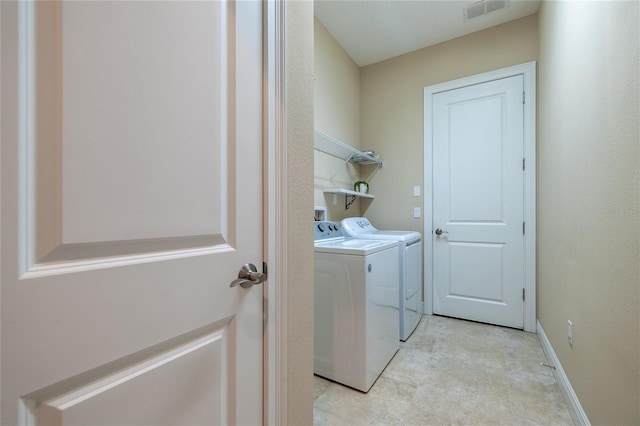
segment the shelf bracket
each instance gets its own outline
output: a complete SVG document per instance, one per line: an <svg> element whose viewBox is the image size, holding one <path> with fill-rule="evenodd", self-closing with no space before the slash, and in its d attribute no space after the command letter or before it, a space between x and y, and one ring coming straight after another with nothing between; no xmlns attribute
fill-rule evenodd
<svg viewBox="0 0 640 426"><path fill-rule="evenodd" d="M352 204L356 201L357 197L356 195L351 195L351 199L349 202L349 195L347 194L345 194L345 210L348 210Z"/></svg>
<svg viewBox="0 0 640 426"><path fill-rule="evenodd" d="M344 161L342 165L339 167L337 169L330 178L329 180L333 186L334 185L336 184L333 181L333 180L338 174L351 160L353 156L353 154L350 154Z"/></svg>

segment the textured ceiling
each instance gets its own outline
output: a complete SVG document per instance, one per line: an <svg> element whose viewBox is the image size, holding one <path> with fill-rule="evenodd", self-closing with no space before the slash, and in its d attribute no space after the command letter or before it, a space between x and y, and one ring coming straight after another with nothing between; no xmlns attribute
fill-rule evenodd
<svg viewBox="0 0 640 426"><path fill-rule="evenodd" d="M315 15L356 63L360 66L364 66L481 30L536 13L541 0L509 0L506 8L466 21L464 17L464 8L476 1L443 0L315 0Z"/></svg>

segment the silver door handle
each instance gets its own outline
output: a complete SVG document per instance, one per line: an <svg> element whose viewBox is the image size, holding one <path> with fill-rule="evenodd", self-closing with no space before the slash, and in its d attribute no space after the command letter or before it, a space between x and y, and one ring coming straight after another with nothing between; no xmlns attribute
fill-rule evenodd
<svg viewBox="0 0 640 426"><path fill-rule="evenodd" d="M439 236L443 234L443 233L447 233L447 234L450 232L446 231L441 230L443 229L438 228L435 230L435 234Z"/></svg>
<svg viewBox="0 0 640 426"><path fill-rule="evenodd" d="M267 273L258 272L256 266L250 263L242 266L238 274L238 278L231 282L230 287L234 287L239 285L243 288L249 288L255 285L263 283L267 278Z"/></svg>

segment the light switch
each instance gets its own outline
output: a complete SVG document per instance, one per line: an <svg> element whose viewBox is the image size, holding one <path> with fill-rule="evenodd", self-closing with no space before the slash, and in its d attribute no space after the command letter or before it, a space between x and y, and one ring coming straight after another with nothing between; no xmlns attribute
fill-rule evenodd
<svg viewBox="0 0 640 426"><path fill-rule="evenodd" d="M421 208L419 207L414 207L413 217L416 218L420 218L421 216Z"/></svg>
<svg viewBox="0 0 640 426"><path fill-rule="evenodd" d="M421 187L419 186L414 186L413 189L413 196L415 197L419 197L421 193Z"/></svg>

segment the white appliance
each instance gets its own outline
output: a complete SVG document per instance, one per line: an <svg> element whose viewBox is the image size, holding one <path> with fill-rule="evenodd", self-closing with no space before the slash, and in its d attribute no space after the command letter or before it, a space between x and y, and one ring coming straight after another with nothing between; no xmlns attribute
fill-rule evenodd
<svg viewBox="0 0 640 426"><path fill-rule="evenodd" d="M413 231L398 231L378 230L364 217L345 218L341 223L343 232L346 236L371 240L398 241L399 263L399 298L398 302L399 314L399 333L401 341L406 341L417 326L421 318L420 307L422 283L422 262L421 233Z"/></svg>
<svg viewBox="0 0 640 426"><path fill-rule="evenodd" d="M314 223L315 255L315 296L314 373L318 375L362 391L367 392L399 349L399 321L397 308L398 288L398 267L397 242L344 238L338 223L323 221Z"/></svg>

